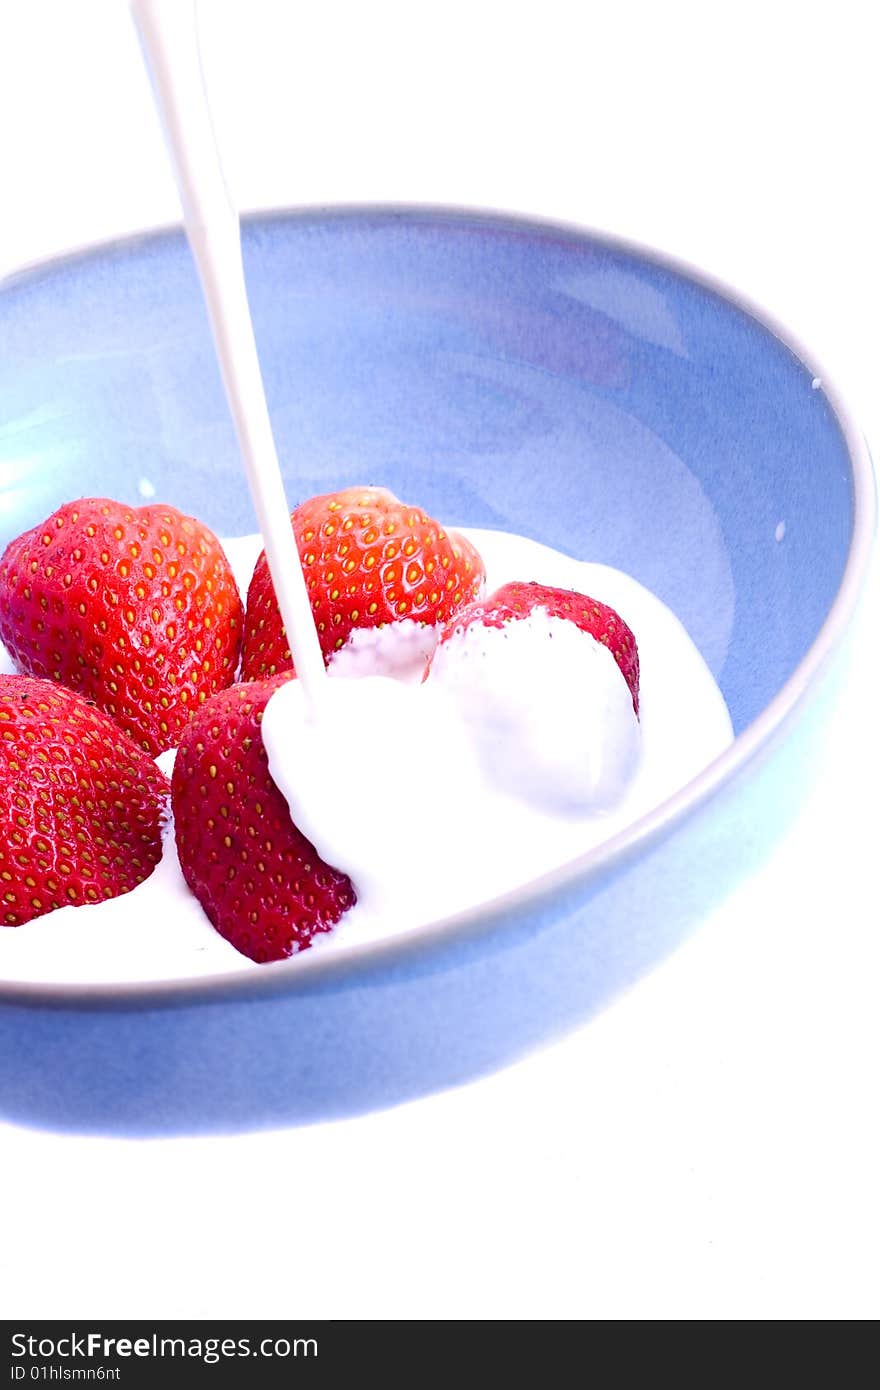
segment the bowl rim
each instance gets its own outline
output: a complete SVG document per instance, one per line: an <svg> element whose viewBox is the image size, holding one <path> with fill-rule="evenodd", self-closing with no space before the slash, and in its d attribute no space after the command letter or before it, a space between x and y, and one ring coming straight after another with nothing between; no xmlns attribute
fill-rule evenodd
<svg viewBox="0 0 880 1390"><path fill-rule="evenodd" d="M240 218L244 225L269 221L400 220L492 227L525 237L549 236L581 243L597 243L671 273L733 306L778 340L811 376L828 402L848 452L853 496L853 528L839 587L812 644L780 690L722 754L665 801L599 845L522 886L474 907L376 941L348 945L338 952L308 951L266 968L245 963L240 970L201 976L125 982L48 982L0 980L0 1005L40 1009L122 1011L169 1008L234 1001L242 1002L314 992L316 987L343 986L395 964L405 967L443 947L477 938L500 928L508 915L539 908L559 892L615 871L677 829L730 785L780 738L808 704L850 626L866 578L876 525L875 475L868 446L837 383L811 349L773 315L744 292L690 262L627 237L574 222L475 206L391 201L275 206L250 210ZM19 266L0 277L0 293L108 253L125 255L148 243L186 234L177 220L82 244Z"/></svg>

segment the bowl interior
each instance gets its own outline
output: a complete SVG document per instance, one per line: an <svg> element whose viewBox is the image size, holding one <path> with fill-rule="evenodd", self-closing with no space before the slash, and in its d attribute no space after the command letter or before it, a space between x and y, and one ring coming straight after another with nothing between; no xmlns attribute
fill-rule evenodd
<svg viewBox="0 0 880 1390"><path fill-rule="evenodd" d="M380 482L450 523L514 530L573 555L625 568L671 606L693 636L722 688L738 732L750 723L786 681L818 633L841 581L853 527L852 476L845 439L819 382L767 328L718 293L645 255L592 236L476 214L380 209L287 214L250 220L243 230L247 279L274 426L291 501L349 483ZM252 531L255 523L218 374L196 276L182 234L171 232L101 249L22 276L0 293L0 546L69 497L107 494L136 504L153 495L198 515L225 536Z"/></svg>

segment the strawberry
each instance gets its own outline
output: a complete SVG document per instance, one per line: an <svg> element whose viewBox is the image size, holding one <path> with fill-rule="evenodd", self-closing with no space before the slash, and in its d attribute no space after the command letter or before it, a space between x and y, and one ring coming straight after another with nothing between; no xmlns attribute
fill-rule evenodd
<svg viewBox="0 0 880 1390"><path fill-rule="evenodd" d="M0 924L14 928L60 906L93 903L128 892L151 873L161 857L161 826L168 799L168 780L143 751L111 719L82 696L52 682L21 675L0 675L0 784L5 812L0 838Z"/></svg>
<svg viewBox="0 0 880 1390"><path fill-rule="evenodd" d="M639 660L636 640L630 628L614 609L597 600L577 592L534 583L515 581L502 586L490 596L461 610L446 627L441 637L441 645L477 622L487 627L502 628L510 622L527 617L534 609L542 609L551 617L566 619L609 648L629 688L635 713L639 711Z"/></svg>
<svg viewBox="0 0 880 1390"><path fill-rule="evenodd" d="M21 672L53 679L91 698L153 756L176 744L195 707L234 679L240 646L242 607L234 577L217 538L197 520L161 503L133 509L103 497L67 502L40 525L11 542L0 560L0 636Z"/></svg>
<svg viewBox="0 0 880 1390"><path fill-rule="evenodd" d="M325 662L344 646L353 630L378 628L407 618L428 627L439 627L481 592L486 575L482 559L469 541L453 532L448 532L419 509L403 504L383 488L357 487L315 497L298 505L291 517ZM293 665L264 552L257 563L247 596L241 679L252 681L292 669Z"/></svg>
<svg viewBox="0 0 880 1390"><path fill-rule="evenodd" d="M172 800L178 854L184 877L215 928L242 953L258 963L282 959L308 947L315 933L328 931L356 900L350 879L322 861L308 840L293 825L286 800L272 780L260 730L263 712L270 695L292 676L285 674L269 680L237 685L216 696L196 713L179 746L172 778Z"/></svg>

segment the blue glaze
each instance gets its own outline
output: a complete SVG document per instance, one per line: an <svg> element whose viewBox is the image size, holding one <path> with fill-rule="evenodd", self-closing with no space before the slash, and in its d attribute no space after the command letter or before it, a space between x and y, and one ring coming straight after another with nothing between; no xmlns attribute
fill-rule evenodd
<svg viewBox="0 0 880 1390"><path fill-rule="evenodd" d="M833 607L853 545L859 462L813 370L751 313L680 269L600 237L482 214L371 208L281 215L248 222L244 235L246 274L289 501L351 483L380 482L449 522L514 530L574 555L627 569L679 613L719 681L739 733L753 723L803 662ZM309 979L293 965L256 992L187 988L176 994L47 1004L46 991L0 1007L1 1115L65 1127L147 1132L285 1123L385 1104L475 1075L583 1018L680 939L781 833L805 739L821 726L821 698L779 755L746 777L735 761L718 795L654 837L480 923ZM138 479L227 535L255 529L194 272L182 234L169 233L99 250L28 274L0 293L0 545L76 495L104 494L139 503Z"/></svg>

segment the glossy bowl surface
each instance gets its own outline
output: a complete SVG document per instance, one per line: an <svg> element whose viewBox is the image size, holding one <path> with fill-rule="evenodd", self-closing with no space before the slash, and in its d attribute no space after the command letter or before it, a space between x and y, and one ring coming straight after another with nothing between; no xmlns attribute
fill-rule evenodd
<svg viewBox="0 0 880 1390"><path fill-rule="evenodd" d="M866 450L824 373L768 317L703 276L647 251L575 229L468 211L381 207L279 213L246 221L243 249L256 332L290 500L365 480L382 483L451 524L505 529L629 571L674 609L700 648L725 695L738 736L731 750L679 794L611 843L489 907L392 941L213 981L118 987L0 986L0 1042L10 1063L0 1110L39 1123L141 1131L280 1123L387 1103L471 1076L578 1021L670 948L750 864L741 827L756 857L770 851L779 806L797 782L797 742L816 735L830 700L825 676L851 620L873 533L874 493ZM229 536L256 529L220 384L198 285L182 232L170 231L95 249L21 274L0 290L0 546L69 497L106 494L137 504L147 488Z"/></svg>

